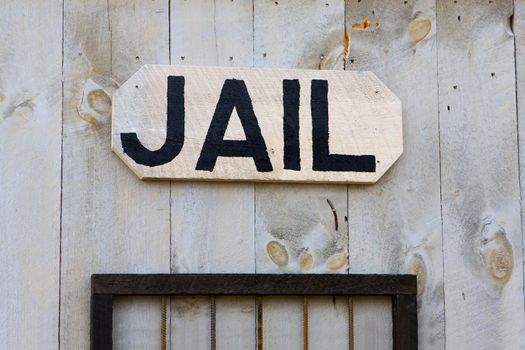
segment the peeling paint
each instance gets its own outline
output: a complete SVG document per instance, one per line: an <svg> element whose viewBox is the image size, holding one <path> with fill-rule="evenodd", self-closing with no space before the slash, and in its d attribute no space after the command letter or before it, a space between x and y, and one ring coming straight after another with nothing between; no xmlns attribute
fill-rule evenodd
<svg viewBox="0 0 525 350"><path fill-rule="evenodd" d="M369 28L370 28L370 21L366 16L362 21L362 23L357 24L353 24L352 27L353 30L365 30Z"/></svg>

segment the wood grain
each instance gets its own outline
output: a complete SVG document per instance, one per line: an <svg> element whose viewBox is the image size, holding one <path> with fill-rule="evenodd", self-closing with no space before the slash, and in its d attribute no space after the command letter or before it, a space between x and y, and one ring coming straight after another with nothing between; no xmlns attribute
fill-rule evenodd
<svg viewBox="0 0 525 350"><path fill-rule="evenodd" d="M350 34L350 53L346 68L352 70L372 70L403 100L404 153L399 160L377 184L371 187L348 186L350 272L413 273L419 276L419 347L425 349L444 349L444 311L440 193L439 142L437 94L436 10L434 1L400 2L369 1L365 2L351 1L347 4L346 26ZM356 327L359 322L361 310L365 313L362 317L369 319L368 309L356 309L355 319ZM371 25L366 30L360 27L367 18ZM376 347L381 348L387 346L376 339ZM379 323L388 319L383 316L377 315Z"/></svg>
<svg viewBox="0 0 525 350"><path fill-rule="evenodd" d="M334 218L326 199L330 199L339 217L339 244L349 240L351 272L407 272L419 275L419 344L422 349L525 349L523 306L523 219L520 226L519 176L524 199L524 162L524 0L390 2L370 1L331 1L273 1L189 0L123 1L119 0L20 2L2 2L0 64L0 344L9 349L89 349L89 276L92 272L255 271L255 239L257 243L257 261L272 270L326 272L322 249L313 254L297 254L290 248L286 268L277 266L267 255L268 238L284 246L322 244L337 231L329 225ZM117 87L146 63L168 63L179 64L280 68L341 69L343 65L345 19L350 35L348 70L371 70L403 101L405 154L375 186L349 187L348 202L344 185L268 185L252 184L142 183L110 151L111 96ZM159 348L160 299L125 298L115 303L116 348ZM176 348L209 349L209 298L172 302L171 332ZM354 298L354 349L392 348L390 303ZM217 301L218 320L229 322L216 330L224 348L254 348L255 329L252 299ZM329 334L333 339L348 326L344 300L309 298L310 348L327 346L311 334ZM282 348L276 336L282 333L293 348L302 347L302 302L280 298L265 317L276 320L276 326L265 330L265 345ZM273 239L266 226L303 233L297 241L287 232L284 241ZM319 223L312 237L302 223L311 219ZM332 342L335 348L347 348L338 338ZM61 142L63 146L63 180L61 185ZM183 334L201 335L201 343ZM442 203L439 196L439 175L442 179ZM63 199L60 225L60 186ZM444 299L446 306L446 334L444 327ZM251 337L238 336L252 329Z"/></svg>
<svg viewBox="0 0 525 350"><path fill-rule="evenodd" d="M375 349L376 350L388 350L393 349L393 330L392 307L392 298L388 297L354 297L353 300L354 323L353 327L354 333L354 349L359 350Z"/></svg>
<svg viewBox="0 0 525 350"><path fill-rule="evenodd" d="M517 149L514 42L509 19L513 11L512 1L500 1L438 2L438 61L443 227L445 308L446 322L446 347L450 349L518 349L525 347L524 328L522 238L520 222L520 199Z"/></svg>
<svg viewBox="0 0 525 350"><path fill-rule="evenodd" d="M61 320L60 342L63 349L89 349L89 275L94 272L170 272L169 184L145 183L138 180L110 151L110 131L112 92L145 63L168 63L168 1L101 1L70 1L65 3L64 78L63 184L62 227ZM126 298L114 301L115 349L160 348L160 299Z"/></svg>
<svg viewBox="0 0 525 350"><path fill-rule="evenodd" d="M525 229L525 142L525 0L514 1L514 14L512 26L515 37L516 79L517 108L518 132L520 177L521 197L521 218L522 222L521 226L522 242L525 246L525 237L522 236ZM525 280L524 282L524 291L525 289Z"/></svg>
<svg viewBox="0 0 525 350"><path fill-rule="evenodd" d="M62 8L61 1L34 2L26 1L3 1L0 17L0 39L2 43L0 50L0 141L0 277L0 347L7 349L57 349L58 339L60 212L61 113L62 109L61 82Z"/></svg>
<svg viewBox="0 0 525 350"><path fill-rule="evenodd" d="M276 185L256 184L256 272L291 273L313 272L318 273L347 273L347 259L346 186L328 185ZM344 34L344 0L331 1L256 1L254 9L254 62L256 67L320 69L343 69L342 57ZM303 299L273 298L264 303L265 330L264 335L265 349L298 349L303 347ZM348 308L345 302L333 304L331 298L311 298L309 305L309 344L321 348L348 349L348 336L338 332L348 329ZM315 327L321 319L325 325L333 325L332 332L339 334L339 338L324 338L323 327ZM337 215L337 225L334 215L334 211Z"/></svg>
<svg viewBox="0 0 525 350"><path fill-rule="evenodd" d="M245 184L171 182L172 242L172 271L189 273L226 272L253 273L255 269L254 262L254 184ZM207 0L192 1L171 0L171 64L222 66L253 66L253 14L251 1ZM173 349L210 349L210 302L208 297L191 297L187 298L175 298L172 304L172 339L171 344ZM240 349L255 348L255 314L253 298L249 297L235 301L220 298L216 299L217 323L217 348ZM222 322L227 317L228 323Z"/></svg>

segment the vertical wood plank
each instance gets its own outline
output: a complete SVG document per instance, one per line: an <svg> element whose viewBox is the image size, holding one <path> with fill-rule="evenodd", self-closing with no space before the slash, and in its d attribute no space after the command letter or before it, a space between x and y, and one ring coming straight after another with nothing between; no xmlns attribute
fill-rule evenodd
<svg viewBox="0 0 525 350"><path fill-rule="evenodd" d="M92 272L170 272L170 238L169 183L140 182L110 150L111 93L144 63L169 63L168 1L113 1L100 0L96 1L69 1L65 3L64 80L64 128L62 246L61 347L65 349L89 349L89 277ZM116 298L114 306L114 349L160 348L160 303L158 298Z"/></svg>
<svg viewBox="0 0 525 350"><path fill-rule="evenodd" d="M288 185L257 185L256 200L256 267L258 273L347 273L348 262L347 257L347 232L344 220L346 212L346 186ZM294 349L303 347L302 319L303 311L303 301L301 297L274 297L264 299L264 347L270 349ZM330 297L309 297L309 340L319 348L348 349L348 304L342 301L336 302ZM333 337L327 336L325 327L329 327Z"/></svg>
<svg viewBox="0 0 525 350"><path fill-rule="evenodd" d="M302 272L331 273L347 273L347 228L344 220L347 211L345 186L331 185L286 185L256 184L256 272L261 273L298 273ZM314 1L265 1L254 2L254 62L257 67L288 68L343 69L344 0ZM264 298L264 333L263 340L265 349L298 349L303 347L303 298L282 298ZM332 298L311 298L309 313L309 340L315 348L348 349L348 320L346 303L333 303ZM326 324L344 326L331 328L339 336L328 338L319 324L321 320ZM301 100L309 102L309 87L302 87ZM336 228L334 212L338 215ZM301 114L310 112L305 109Z"/></svg>
<svg viewBox="0 0 525 350"><path fill-rule="evenodd" d="M520 205L516 111L514 44L510 18L513 11L513 2L509 0L492 1L470 1L466 2L440 1L437 8L438 30L439 95L444 257L444 275L446 302L446 346L450 349L521 349L525 347L525 328L523 286L522 238L520 223Z"/></svg>
<svg viewBox="0 0 525 350"><path fill-rule="evenodd" d="M344 0L329 0L325 1L307 0L279 1L263 0L254 2L254 62L256 67L285 68L327 69L343 69L344 29Z"/></svg>
<svg viewBox="0 0 525 350"><path fill-rule="evenodd" d="M0 347L7 349L54 349L58 347L59 268L61 145L61 128L62 96L61 91L62 1L33 2L27 1L2 1L0 20L0 39L2 43L0 50L0 143L0 275Z"/></svg>
<svg viewBox="0 0 525 350"><path fill-rule="evenodd" d="M218 272L237 273L253 272L254 256L253 227L253 188L249 197L246 187L233 185L173 183L172 194L173 272L180 273ZM209 349L210 302L209 298L197 297L177 297L173 299L172 348ZM252 297L251 310L247 310L244 298L236 306L239 312L251 313L252 330L251 337L233 332L218 330L217 347L223 342L230 342L238 340L249 341L254 345L255 314ZM232 329L244 327L247 321L244 317L229 320ZM221 319L222 299L217 298L217 318Z"/></svg>
<svg viewBox="0 0 525 350"><path fill-rule="evenodd" d="M198 0L194 1L175 0L171 2L171 63L187 65L230 66L251 67L253 63L253 14L252 1L212 0L214 1Z"/></svg>
<svg viewBox="0 0 525 350"><path fill-rule="evenodd" d="M172 272L206 272L251 273L255 272L254 251L254 184L224 183L191 183L173 182L171 186L172 238ZM171 0L171 64L234 66L253 66L253 10L251 1L216 0L212 1L199 0L195 1ZM253 298L216 298L217 316L216 343L217 349L247 349L255 347L255 311ZM173 298L172 334L171 343L173 349L210 349L210 303L209 298Z"/></svg>
<svg viewBox="0 0 525 350"><path fill-rule="evenodd" d="M346 5L346 27L350 34L350 53L346 68L353 70L371 70L401 99L403 106L404 153L398 161L380 181L373 186L348 186L349 238L350 272L355 273L413 273L418 275L419 325L419 347L425 349L444 349L444 313L439 164L439 142L437 94L436 12L434 0L395 2L351 0ZM361 322L369 322L371 310L364 307L355 309L354 321L357 328ZM382 345L377 337L367 349L386 348L391 341L389 335ZM379 322L386 322L383 327L392 327L390 314L385 315L376 314Z"/></svg>
<svg viewBox="0 0 525 350"><path fill-rule="evenodd" d="M522 244L525 245L525 162L525 1L521 0L514 0L514 17L512 22L515 39L515 54L516 60L515 65L516 69L517 105L518 119L519 153L520 157L519 161L520 171L521 203L521 220ZM524 292L525 290L525 279L524 281Z"/></svg>
<svg viewBox="0 0 525 350"><path fill-rule="evenodd" d="M379 350L391 350L393 346L392 307L392 297L353 297L354 324L353 326L354 334L354 350L366 350L370 349Z"/></svg>
<svg viewBox="0 0 525 350"><path fill-rule="evenodd" d="M309 336L309 349L350 349L349 344L351 337L349 333L354 331L349 328L349 310L348 297L309 297L309 332L312 336Z"/></svg>

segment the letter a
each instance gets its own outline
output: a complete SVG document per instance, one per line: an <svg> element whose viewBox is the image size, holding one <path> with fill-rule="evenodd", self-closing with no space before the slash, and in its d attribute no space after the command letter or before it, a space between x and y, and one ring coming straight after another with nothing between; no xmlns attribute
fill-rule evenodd
<svg viewBox="0 0 525 350"><path fill-rule="evenodd" d="M200 170L213 171L216 161L219 156L228 157L250 157L254 160L257 171L262 172L269 172L273 170L267 151L267 148L255 115L250 97L245 84L243 80L227 79L224 84L199 158L196 166L196 170ZM235 107L246 136L246 141L236 140L224 140L224 136L232 113Z"/></svg>

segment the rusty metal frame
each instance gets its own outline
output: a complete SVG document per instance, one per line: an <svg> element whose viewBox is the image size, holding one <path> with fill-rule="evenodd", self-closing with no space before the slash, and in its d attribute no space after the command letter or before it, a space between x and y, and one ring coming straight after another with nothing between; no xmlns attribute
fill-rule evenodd
<svg viewBox="0 0 525 350"><path fill-rule="evenodd" d="M417 281L415 275L390 275L298 274L93 274L91 280L91 350L112 350L113 310L113 298L117 296L188 296L192 295L215 296L233 295L244 296L392 296L393 350L417 350Z"/></svg>

